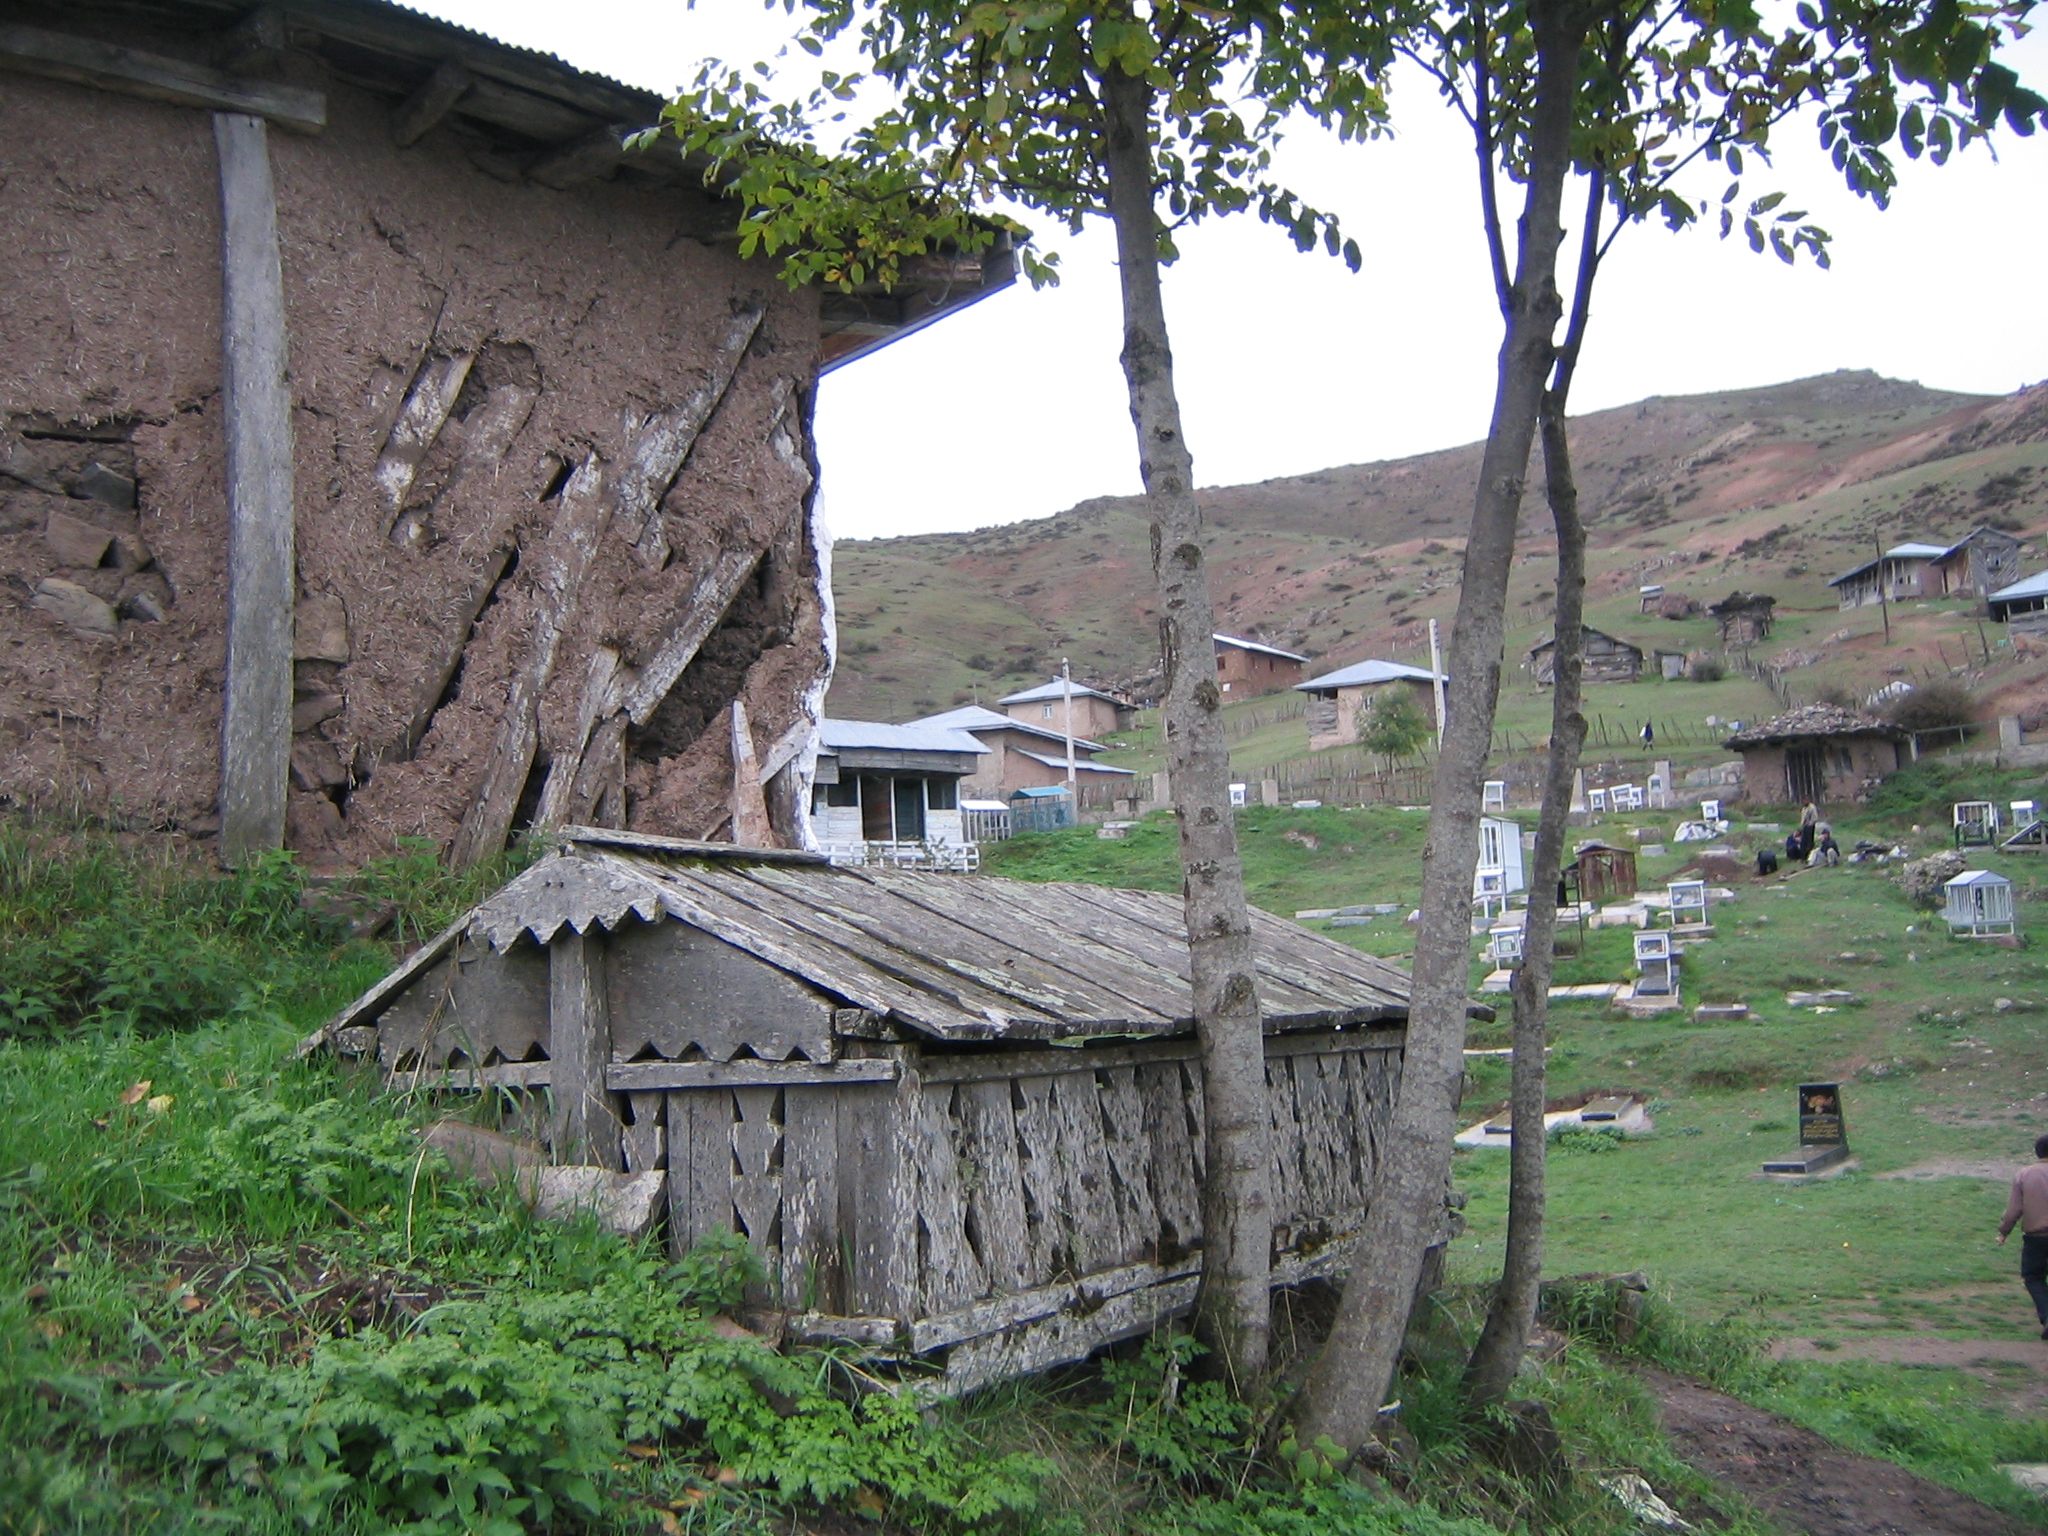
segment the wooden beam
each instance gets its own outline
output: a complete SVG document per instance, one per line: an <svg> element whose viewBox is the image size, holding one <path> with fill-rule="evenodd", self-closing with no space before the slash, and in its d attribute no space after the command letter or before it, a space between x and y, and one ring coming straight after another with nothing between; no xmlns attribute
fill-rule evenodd
<svg viewBox="0 0 2048 1536"><path fill-rule="evenodd" d="M823 1063L801 1061L778 1063L753 1060L672 1062L646 1061L610 1064L605 1071L605 1082L612 1091L678 1090L748 1086L805 1086L894 1082L900 1074L900 1064L893 1059L875 1058Z"/></svg>
<svg viewBox="0 0 2048 1536"><path fill-rule="evenodd" d="M0 67L152 100L263 118L300 133L318 134L327 123L324 93L276 83L248 79L180 59L121 47L92 38L18 25L0 25Z"/></svg>
<svg viewBox="0 0 2048 1536"><path fill-rule="evenodd" d="M545 153L527 170L530 179L558 190L599 178L613 169L623 157L623 140L626 129L619 125L606 125Z"/></svg>
<svg viewBox="0 0 2048 1536"><path fill-rule="evenodd" d="M443 60L394 112L392 120L393 141L400 147L411 146L441 121L472 88L476 79L466 68L452 60Z"/></svg>
<svg viewBox="0 0 2048 1536"><path fill-rule="evenodd" d="M223 33L215 50L215 61L221 69L234 74L257 73L277 67L290 41L287 19L281 7L275 4L265 4L257 7Z"/></svg>
<svg viewBox="0 0 2048 1536"><path fill-rule="evenodd" d="M774 847L776 843L768 815L752 733L743 701L735 697L731 706L731 734L733 843L748 847Z"/></svg>
<svg viewBox="0 0 2048 1536"><path fill-rule="evenodd" d="M283 843L291 738L294 579L293 443L286 371L285 315L274 196L265 123L261 117L220 112L213 123L220 170L223 217L223 410L226 444L227 612L219 800L222 856L231 866Z"/></svg>
<svg viewBox="0 0 2048 1536"><path fill-rule="evenodd" d="M622 1122L607 1092L606 1071L611 1053L611 1035L604 972L603 938L599 933L579 934L566 928L549 944L551 1089L553 1094L551 1153L555 1164L593 1163L623 1172Z"/></svg>

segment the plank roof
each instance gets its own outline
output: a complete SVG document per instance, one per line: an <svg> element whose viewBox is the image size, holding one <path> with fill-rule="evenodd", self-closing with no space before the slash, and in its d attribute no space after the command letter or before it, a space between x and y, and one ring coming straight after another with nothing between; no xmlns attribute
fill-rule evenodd
<svg viewBox="0 0 2048 1536"><path fill-rule="evenodd" d="M863 1012L923 1035L951 1040L1021 1040L1185 1034L1194 1028L1182 900L1169 893L904 870L836 867L812 857L571 827L555 851L499 889L332 1020L323 1033L375 1019L435 958L465 936L502 950L527 936L545 945L566 925L577 932L669 917L701 929ZM1390 963L1255 909L1252 916L1260 999L1269 1032L1406 1019L1409 978Z"/></svg>

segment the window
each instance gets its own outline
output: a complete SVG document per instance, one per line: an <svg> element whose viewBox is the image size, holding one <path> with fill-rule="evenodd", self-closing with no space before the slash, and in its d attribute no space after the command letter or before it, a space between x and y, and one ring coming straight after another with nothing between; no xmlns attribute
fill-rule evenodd
<svg viewBox="0 0 2048 1536"><path fill-rule="evenodd" d="M952 811L957 809L957 781L949 778L934 778L927 780L927 808L934 811Z"/></svg>
<svg viewBox="0 0 2048 1536"><path fill-rule="evenodd" d="M814 808L851 808L859 805L858 781L853 778L834 784L821 784L814 787Z"/></svg>
<svg viewBox="0 0 2048 1536"><path fill-rule="evenodd" d="M1054 716L1054 707L1052 703L1048 702L1042 706L1042 718L1046 720L1051 720Z"/></svg>

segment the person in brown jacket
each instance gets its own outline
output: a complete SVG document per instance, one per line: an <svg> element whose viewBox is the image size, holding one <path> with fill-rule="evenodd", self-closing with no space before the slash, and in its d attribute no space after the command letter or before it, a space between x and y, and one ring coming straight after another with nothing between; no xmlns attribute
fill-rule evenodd
<svg viewBox="0 0 2048 1536"><path fill-rule="evenodd" d="M2048 1135L2042 1135L2034 1144L2037 1163L2021 1170L2013 1180L2007 1205L1999 1230L1998 1244L2003 1245L2016 1223L2021 1226L2023 1238L2020 1276L2033 1303L2042 1327L2041 1337L2048 1341Z"/></svg>

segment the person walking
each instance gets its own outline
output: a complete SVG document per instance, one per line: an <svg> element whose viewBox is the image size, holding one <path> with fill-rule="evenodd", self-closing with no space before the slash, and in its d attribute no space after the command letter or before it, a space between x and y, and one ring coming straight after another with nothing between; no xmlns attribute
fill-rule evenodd
<svg viewBox="0 0 2048 1536"><path fill-rule="evenodd" d="M1640 732L1640 740L1646 749L1653 748L1655 739L1652 722L1646 721Z"/></svg>
<svg viewBox="0 0 2048 1536"><path fill-rule="evenodd" d="M2048 1341L2048 1135L2042 1135L2033 1143L2037 1161L2014 1176L1997 1241L2002 1247L2016 1223L2022 1228L2023 1239L2020 1270L2021 1279L2035 1307L2043 1339Z"/></svg>

